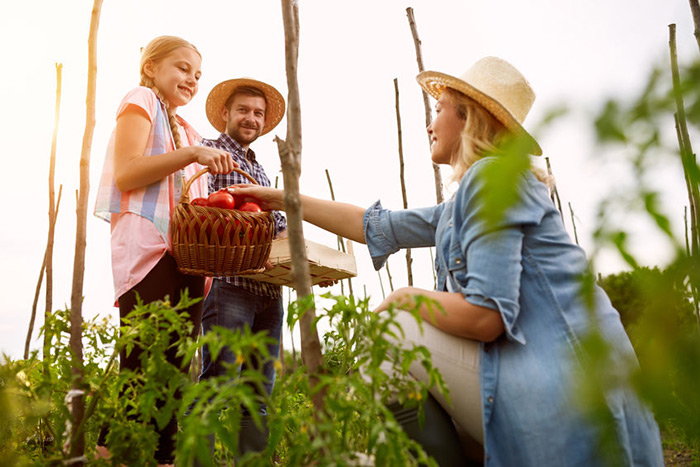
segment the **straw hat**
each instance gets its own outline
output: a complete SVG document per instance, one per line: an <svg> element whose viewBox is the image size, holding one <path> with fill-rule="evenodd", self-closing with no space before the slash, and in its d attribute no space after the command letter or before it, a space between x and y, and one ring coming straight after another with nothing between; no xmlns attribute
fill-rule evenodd
<svg viewBox="0 0 700 467"><path fill-rule="evenodd" d="M478 61L459 78L435 71L424 71L417 76L417 80L421 87L435 99L439 99L442 92L446 87L461 92L480 104L486 109L511 132L524 135L532 141L532 154L541 156L542 150L533 137L523 128L522 124L530 110L535 99L535 94L525 77L514 67L504 60L494 57L485 57Z"/></svg>
<svg viewBox="0 0 700 467"><path fill-rule="evenodd" d="M221 111L227 100L231 95L235 89L241 86L250 86L258 89L264 93L267 103L265 117L265 123L261 134L265 134L274 129L284 116L285 110L285 102L283 96L273 87L263 82L248 78L239 78L225 81L218 84L212 89L207 98L206 105L206 113L209 121L216 130L224 132L226 128L226 122L221 115Z"/></svg>

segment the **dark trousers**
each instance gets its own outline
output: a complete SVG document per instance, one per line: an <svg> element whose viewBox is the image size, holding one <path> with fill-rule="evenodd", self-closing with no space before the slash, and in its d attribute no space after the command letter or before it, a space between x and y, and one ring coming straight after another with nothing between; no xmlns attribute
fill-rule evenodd
<svg viewBox="0 0 700 467"><path fill-rule="evenodd" d="M210 293L204 301L202 324L204 334L208 333L215 326L220 326L232 330L242 330L247 327L254 333L265 331L276 341L267 348L271 359L261 364L255 360L244 367L261 371L265 378L264 388L268 396L272 393L275 377L274 361L279 357L279 341L281 336L284 312L282 299L256 295L241 288L219 279L214 279ZM202 353L202 369L200 380L226 374L226 367L235 365L236 357L230 349L226 348L221 351L216 360L212 360L208 347L204 345ZM261 413L266 413L266 408L261 406Z"/></svg>
<svg viewBox="0 0 700 467"><path fill-rule="evenodd" d="M204 296L204 278L182 274L177 270L176 261L170 254L166 254L141 282L128 291L119 298L120 319L124 318L133 310L137 303L137 293L144 304L163 299L168 296L172 304L179 302L181 293L187 288L190 299ZM177 421L173 416L163 430L159 430L159 442L155 457L159 463L171 463L174 457L175 435L177 431ZM120 370L138 371L141 366L140 356L143 350L136 345L127 357L125 349L120 352ZM202 303L201 301L181 311L189 313L189 320L195 325L191 336L196 339L201 329ZM166 358L169 363L181 367L183 363L182 358L176 356L177 348L168 348ZM106 436L108 431L106 427L101 430L98 445L105 445ZM170 339L174 340L178 336L172 335ZM183 371L189 370L185 367Z"/></svg>

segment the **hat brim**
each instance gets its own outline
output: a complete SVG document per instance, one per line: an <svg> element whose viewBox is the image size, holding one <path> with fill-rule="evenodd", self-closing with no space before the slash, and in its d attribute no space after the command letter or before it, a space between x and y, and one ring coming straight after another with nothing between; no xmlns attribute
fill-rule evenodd
<svg viewBox="0 0 700 467"><path fill-rule="evenodd" d="M262 130L261 135L268 133L277 126L284 116L285 110L285 102L283 97L279 91L266 83L256 80L248 78L239 78L224 81L216 85L210 92L207 98L206 105L206 110L207 118L214 128L220 132L225 132L226 126L226 122L222 116L222 110L224 105L235 89L241 86L249 86L254 87L262 91L267 102L265 116L265 123Z"/></svg>
<svg viewBox="0 0 700 467"><path fill-rule="evenodd" d="M439 99L444 89L449 88L462 93L469 97L481 105L510 131L515 134L527 138L532 146L531 153L538 156L542 154L542 149L534 138L529 134L515 117L503 106L496 100L464 81L453 76L439 72L433 71L425 71L418 74L416 79L421 87L436 100Z"/></svg>

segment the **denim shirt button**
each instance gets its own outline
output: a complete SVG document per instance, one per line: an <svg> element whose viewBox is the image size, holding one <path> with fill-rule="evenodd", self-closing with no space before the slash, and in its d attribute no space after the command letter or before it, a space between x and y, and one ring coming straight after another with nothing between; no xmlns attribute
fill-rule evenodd
<svg viewBox="0 0 700 467"><path fill-rule="evenodd" d="M493 403L493 399L494 400L492 396L489 396L488 399L487 399L489 403Z"/></svg>
<svg viewBox="0 0 700 467"><path fill-rule="evenodd" d="M461 260L460 258L456 258L455 261L456 264L461 264Z"/></svg>

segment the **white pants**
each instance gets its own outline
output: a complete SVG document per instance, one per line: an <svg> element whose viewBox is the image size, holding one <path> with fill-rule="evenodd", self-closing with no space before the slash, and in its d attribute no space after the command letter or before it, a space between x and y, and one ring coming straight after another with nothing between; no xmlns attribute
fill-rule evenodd
<svg viewBox="0 0 700 467"><path fill-rule="evenodd" d="M484 437L483 433L479 373L479 342L446 333L423 321L423 334L411 313L401 312L395 318L405 332L405 340L396 344L409 349L413 344L425 346L430 352L433 366L439 370L449 391L450 404L436 388L430 388L431 393L459 426L472 438L482 445ZM420 362L414 362L410 367L410 374L417 380L428 383L427 373Z"/></svg>

